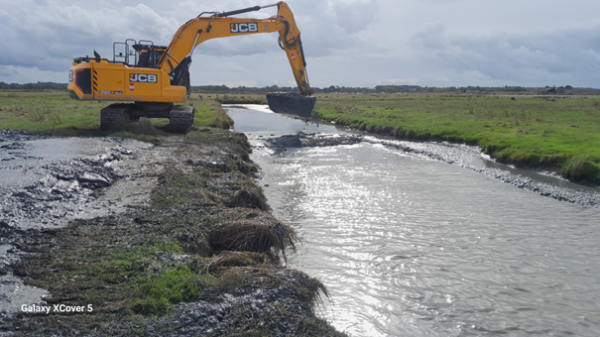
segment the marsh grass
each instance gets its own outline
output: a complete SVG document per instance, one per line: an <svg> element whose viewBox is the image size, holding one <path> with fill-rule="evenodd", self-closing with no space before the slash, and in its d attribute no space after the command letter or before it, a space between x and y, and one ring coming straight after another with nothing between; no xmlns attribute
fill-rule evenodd
<svg viewBox="0 0 600 337"><path fill-rule="evenodd" d="M233 125L233 121L222 108L218 102L212 99L202 99L193 94L192 96L188 101L188 105L194 106L196 109L194 127L198 129L204 126L210 126L228 130Z"/></svg>
<svg viewBox="0 0 600 337"><path fill-rule="evenodd" d="M600 169L596 163L589 160L589 157L578 157L572 158L564 163L561 172L563 176L574 181L593 181L597 180L600 175Z"/></svg>
<svg viewBox="0 0 600 337"><path fill-rule="evenodd" d="M131 137L146 140L155 135L164 132L164 127L169 123L164 120L148 119L142 119L138 122L126 123L110 131L100 131L100 110L113 102L89 101L77 101L70 98L66 91L34 92L12 92L0 95L0 129L16 129L39 133L44 133L56 136L112 136L116 134L122 137ZM211 99L201 99L196 95L186 103L193 106L197 109L193 126L195 129L207 126L229 129L233 122L221 108L218 102Z"/></svg>
<svg viewBox="0 0 600 337"><path fill-rule="evenodd" d="M191 271L189 267L185 266L178 267L180 268L167 270L159 274L138 278L133 282L132 287L138 298L130 304L132 310L137 313L141 314L150 315L164 314L169 309L169 305L173 303L188 302L202 299L203 295L201 287L199 285L199 275Z"/></svg>
<svg viewBox="0 0 600 337"><path fill-rule="evenodd" d="M221 267L238 266L236 267L245 266L252 266L263 265L265 266L273 262L267 254L261 253L241 251L223 251L219 254L214 256L206 268L208 269L213 268Z"/></svg>
<svg viewBox="0 0 600 337"><path fill-rule="evenodd" d="M562 169L564 176L598 183L600 176L595 168L600 162L600 97L583 98L579 97L560 98L556 97L519 97L513 100L509 97L464 95L460 94L420 94L396 95L369 94L356 96L340 95L318 96L315 110L321 118L359 130L387 135L401 139L450 141L478 145L488 154L502 162L535 168L540 167L560 170L576 158L585 156L587 164L578 164L578 174L568 174L574 170Z"/></svg>
<svg viewBox="0 0 600 337"><path fill-rule="evenodd" d="M226 93L219 96L217 100L220 104L264 104L264 105L268 104L265 94L230 94Z"/></svg>

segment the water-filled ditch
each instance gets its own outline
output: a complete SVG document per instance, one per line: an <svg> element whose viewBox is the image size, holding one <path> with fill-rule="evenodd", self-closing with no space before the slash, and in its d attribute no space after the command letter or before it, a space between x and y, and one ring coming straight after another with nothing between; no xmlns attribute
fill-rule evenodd
<svg viewBox="0 0 600 337"><path fill-rule="evenodd" d="M315 146L317 138L345 132L332 126L309 124L276 114L232 108L227 111L235 121L236 131L246 133L254 147L252 159L262 167L262 185L276 218L296 228L303 240L298 252L288 258L290 265L322 280L331 296L319 310L335 327L354 336L453 336L499 334L513 336L526 336L532 334L594 336L600 331L600 253L600 211L598 207L598 189L579 186L546 174L518 170L486 160L475 147L438 143L414 143L365 137L359 142L333 146ZM291 137L299 131L321 135Z"/></svg>

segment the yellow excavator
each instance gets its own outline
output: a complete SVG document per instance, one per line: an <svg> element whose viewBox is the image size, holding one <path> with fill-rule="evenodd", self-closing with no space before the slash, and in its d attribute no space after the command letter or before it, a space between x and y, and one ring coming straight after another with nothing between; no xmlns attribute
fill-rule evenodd
<svg viewBox="0 0 600 337"><path fill-rule="evenodd" d="M286 53L301 94L269 93L267 97L271 109L276 112L293 114L309 118L316 100L309 85L306 68L306 63L299 31L291 11L284 1L273 5L258 6L227 12L204 12L182 25L175 34L169 46L158 46L147 40L136 41L131 39L113 44L113 60L102 58L95 50L93 57L79 57L75 59L69 73L68 91L71 98L81 100L128 101L134 103L115 103L101 110L101 129L107 129L117 120L135 120L141 117L150 118L166 118L170 119L169 130L176 132L185 132L192 125L195 109L190 106L177 105L173 103L185 103L190 95L190 80L189 69L195 47L209 39L264 33L279 33L279 44ZM229 17L270 7L277 7L278 11L276 16L266 19L234 18Z"/></svg>

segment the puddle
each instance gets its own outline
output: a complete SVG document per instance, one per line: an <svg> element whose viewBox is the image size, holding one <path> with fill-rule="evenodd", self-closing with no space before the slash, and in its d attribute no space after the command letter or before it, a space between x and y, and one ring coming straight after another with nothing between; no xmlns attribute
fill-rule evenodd
<svg viewBox="0 0 600 337"><path fill-rule="evenodd" d="M12 271L8 271L6 275L2 275L5 266L15 261L16 257L8 252L13 251L13 247L9 245L0 245L0 325L10 318L9 314L21 312L21 308L23 304L33 305L34 304L43 304L43 298L48 295L47 291L40 288L24 285L21 278L12 275Z"/></svg>

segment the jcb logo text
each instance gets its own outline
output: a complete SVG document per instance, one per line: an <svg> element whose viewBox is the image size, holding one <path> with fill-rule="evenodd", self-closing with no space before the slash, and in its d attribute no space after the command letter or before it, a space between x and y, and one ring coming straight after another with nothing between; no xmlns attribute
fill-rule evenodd
<svg viewBox="0 0 600 337"><path fill-rule="evenodd" d="M258 27L257 23L236 23L234 24L230 24L230 29L231 33L243 33L254 32L258 32Z"/></svg>
<svg viewBox="0 0 600 337"><path fill-rule="evenodd" d="M130 74L130 82L140 82L157 83L157 75L149 74Z"/></svg>

